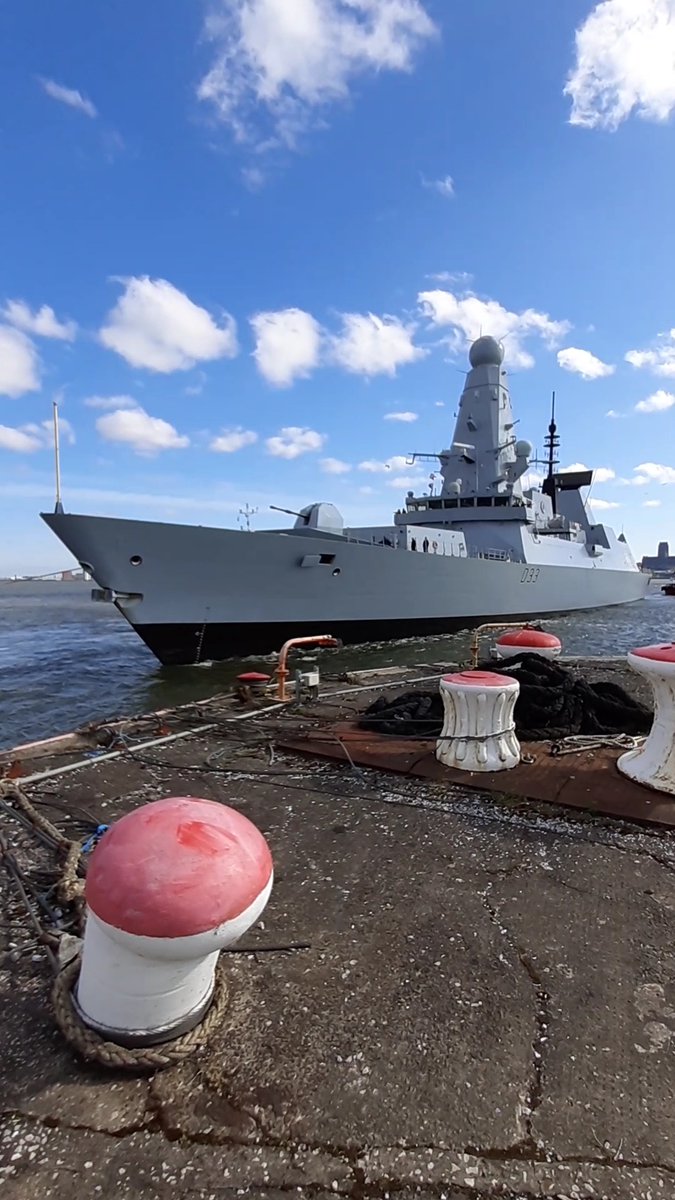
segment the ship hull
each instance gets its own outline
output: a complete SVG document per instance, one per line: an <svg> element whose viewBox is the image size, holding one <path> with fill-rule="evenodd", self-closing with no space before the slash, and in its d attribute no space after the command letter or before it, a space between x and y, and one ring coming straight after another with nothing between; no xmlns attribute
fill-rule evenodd
<svg viewBox="0 0 675 1200"><path fill-rule="evenodd" d="M560 613L488 613L478 616L385 620L379 621L343 622L333 619L299 623L193 624L172 625L164 624L133 626L136 632L163 665L187 665L257 655L264 656L278 651L287 639L318 634L329 634L345 645L373 644L404 639L448 635L473 628L481 624L497 620L526 622L538 617L564 615Z"/></svg>
<svg viewBox="0 0 675 1200"><path fill-rule="evenodd" d="M457 557L418 553L322 535L305 536L289 531L247 532L64 514L47 514L43 519L100 586L111 591L119 609L162 664L186 664L275 651L288 638L322 632L355 643L444 634L491 620L529 619L638 601L645 595L649 580L635 568L627 548L619 543L603 558L590 558L582 544L550 540L534 547L524 561L496 561L487 557Z"/></svg>

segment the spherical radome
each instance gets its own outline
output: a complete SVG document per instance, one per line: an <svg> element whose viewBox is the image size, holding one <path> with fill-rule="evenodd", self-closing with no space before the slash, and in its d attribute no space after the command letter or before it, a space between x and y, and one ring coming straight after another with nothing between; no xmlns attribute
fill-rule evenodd
<svg viewBox="0 0 675 1200"><path fill-rule="evenodd" d="M482 336L473 343L470 348L469 355L470 363L473 368L483 365L501 365L504 358L504 350L502 345L494 338L490 336Z"/></svg>

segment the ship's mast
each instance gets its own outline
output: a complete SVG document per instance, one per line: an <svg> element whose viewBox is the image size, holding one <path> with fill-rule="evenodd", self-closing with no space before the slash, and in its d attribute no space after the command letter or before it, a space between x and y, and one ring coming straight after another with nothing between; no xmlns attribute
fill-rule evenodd
<svg viewBox="0 0 675 1200"><path fill-rule="evenodd" d="M551 498L553 514L557 513L556 492L554 481L555 468L558 464L557 452L560 444L555 417L555 406L556 394L553 390L552 397L551 419L548 429L548 433L545 443L545 447L548 452L548 475L543 490Z"/></svg>

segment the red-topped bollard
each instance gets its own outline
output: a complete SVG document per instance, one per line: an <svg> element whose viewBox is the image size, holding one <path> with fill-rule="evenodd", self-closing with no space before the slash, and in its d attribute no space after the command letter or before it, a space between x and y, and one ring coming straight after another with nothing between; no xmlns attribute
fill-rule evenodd
<svg viewBox="0 0 675 1200"><path fill-rule="evenodd" d="M497 639L495 647L496 658L507 659L523 653L535 654L546 659L556 659L561 655L562 643L558 637L544 631L525 628L505 633Z"/></svg>
<svg viewBox="0 0 675 1200"><path fill-rule="evenodd" d="M514 709L520 686L516 679L486 671L471 670L441 677L440 690L444 707L444 726L435 751L437 759L445 765L468 771L491 772L515 767L520 762L520 748L515 732Z"/></svg>
<svg viewBox="0 0 675 1200"><path fill-rule="evenodd" d="M675 643L666 643L635 649L628 654L627 659L630 666L649 681L653 692L655 713L652 728L642 747L621 756L616 764L622 773L636 781L663 792L675 795Z"/></svg>
<svg viewBox="0 0 675 1200"><path fill-rule="evenodd" d="M250 671L238 675L237 682L239 686L252 694L257 696L266 694L271 684L271 676L265 673L254 671Z"/></svg>
<svg viewBox="0 0 675 1200"><path fill-rule="evenodd" d="M219 951L237 940L261 915L271 892L274 868L267 843L257 828L243 815L216 802L190 797L175 797L151 803L123 817L106 832L92 855L86 882L87 917L80 974L74 1001L83 1022L110 1040L124 1045L147 1046L171 1040L198 1024L211 1002Z"/></svg>

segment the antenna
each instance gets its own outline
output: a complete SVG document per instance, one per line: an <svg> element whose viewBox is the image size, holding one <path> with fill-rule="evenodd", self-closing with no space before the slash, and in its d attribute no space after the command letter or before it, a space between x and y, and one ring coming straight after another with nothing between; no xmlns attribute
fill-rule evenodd
<svg viewBox="0 0 675 1200"><path fill-rule="evenodd" d="M54 455L55 453L55 502L54 513L63 513L63 507L61 497L60 445L59 438L59 426L58 403L55 399L53 405Z"/></svg>
<svg viewBox="0 0 675 1200"><path fill-rule="evenodd" d="M243 531L244 523L247 532L251 533L251 517L255 515L258 511L258 508L250 508L247 502L243 508L239 510L240 519L240 525Z"/></svg>
<svg viewBox="0 0 675 1200"><path fill-rule="evenodd" d="M548 452L548 474L543 487L544 492L550 496L552 503L553 514L556 515L557 509L557 499L554 481L555 467L558 463L557 452L560 444L555 417L555 410L556 394L553 390L552 397L551 418L545 443L545 447Z"/></svg>

